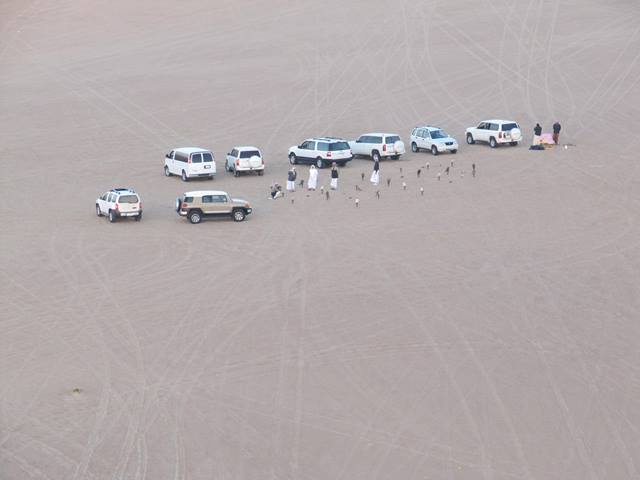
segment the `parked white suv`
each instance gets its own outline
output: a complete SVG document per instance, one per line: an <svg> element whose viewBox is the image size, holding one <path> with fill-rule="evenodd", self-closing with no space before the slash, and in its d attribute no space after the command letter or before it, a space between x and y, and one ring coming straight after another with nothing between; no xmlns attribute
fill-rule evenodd
<svg viewBox="0 0 640 480"><path fill-rule="evenodd" d="M468 144L473 144L477 141L488 142L491 147L495 148L500 144L508 144L515 146L518 142L522 140L522 134L519 126L516 122L507 120L494 120L481 121L476 127L470 127L466 129L466 140Z"/></svg>
<svg viewBox="0 0 640 480"><path fill-rule="evenodd" d="M226 155L225 170L228 172L233 172L236 177L242 172L250 172L255 171L259 175L263 175L265 166L261 151L257 148L252 146L236 146Z"/></svg>
<svg viewBox="0 0 640 480"><path fill-rule="evenodd" d="M368 133L360 136L357 140L348 142L354 156L358 155L363 156L370 156L374 161L379 160L383 157L389 157L395 160L399 159L401 155L405 153L405 147L399 135L388 133Z"/></svg>
<svg viewBox="0 0 640 480"><path fill-rule="evenodd" d="M308 163L315 164L317 168L322 168L331 165L334 161L340 166L345 166L353 157L352 152L347 141L337 137L319 137L308 139L296 146L292 146L289 150L289 160L292 165L299 163Z"/></svg>
<svg viewBox="0 0 640 480"><path fill-rule="evenodd" d="M135 221L140 221L142 217L142 202L139 196L134 190L126 188L116 188L104 193L96 199L95 207L97 216L107 215L110 222L114 223L118 217L134 217Z"/></svg>
<svg viewBox="0 0 640 480"><path fill-rule="evenodd" d="M416 127L413 129L410 137L411 141L411 148L413 152L417 152L421 149L430 150L433 155L448 151L453 154L457 153L458 148L458 144L456 140L448 135L441 128L430 126L425 126L421 127Z"/></svg>
<svg viewBox="0 0 640 480"><path fill-rule="evenodd" d="M216 174L216 165L212 151L196 147L184 147L178 148L166 154L164 164L164 172L165 176L177 175L181 176L183 182L187 182L190 178L204 177L212 180Z"/></svg>

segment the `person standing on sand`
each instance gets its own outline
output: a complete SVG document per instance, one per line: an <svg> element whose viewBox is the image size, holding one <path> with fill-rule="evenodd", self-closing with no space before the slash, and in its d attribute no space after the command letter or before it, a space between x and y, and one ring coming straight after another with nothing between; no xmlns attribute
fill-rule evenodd
<svg viewBox="0 0 640 480"><path fill-rule="evenodd" d="M337 190L338 186L338 179L339 175L337 166L336 161L332 163L330 188L333 190Z"/></svg>
<svg viewBox="0 0 640 480"><path fill-rule="evenodd" d="M553 125L553 133L552 137L555 144L557 145L559 140L559 135L561 130L561 126L559 122L557 120Z"/></svg>
<svg viewBox="0 0 640 480"><path fill-rule="evenodd" d="M307 182L307 186L308 190L313 191L315 191L317 187L318 175L318 171L315 165L311 165L309 172L309 177Z"/></svg>
<svg viewBox="0 0 640 480"><path fill-rule="evenodd" d="M540 144L541 137L542 133L542 128L539 123L536 123L536 125L534 129L534 135L532 145L536 146Z"/></svg>
<svg viewBox="0 0 640 480"><path fill-rule="evenodd" d="M297 174L294 166L292 166L288 173L287 182L287 191L291 192L295 191L295 183L297 176Z"/></svg>
<svg viewBox="0 0 640 480"><path fill-rule="evenodd" d="M370 178L370 182L374 185L377 186L379 183L379 160L375 160L374 163L373 171Z"/></svg>

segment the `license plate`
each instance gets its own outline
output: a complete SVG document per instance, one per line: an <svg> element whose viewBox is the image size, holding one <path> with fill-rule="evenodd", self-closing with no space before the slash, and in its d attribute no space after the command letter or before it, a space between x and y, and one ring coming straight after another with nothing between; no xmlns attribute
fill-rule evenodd
<svg viewBox="0 0 640 480"><path fill-rule="evenodd" d="M206 169L210 169L212 167L209 165L204 165L205 170Z"/></svg>

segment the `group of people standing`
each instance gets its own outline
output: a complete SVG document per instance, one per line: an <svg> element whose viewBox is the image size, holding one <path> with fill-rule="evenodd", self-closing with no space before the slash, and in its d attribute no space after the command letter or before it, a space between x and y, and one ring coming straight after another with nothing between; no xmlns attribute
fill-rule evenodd
<svg viewBox="0 0 640 480"><path fill-rule="evenodd" d="M315 165L311 165L307 182L307 190L314 191L317 189L318 182L319 170ZM287 191L291 192L295 191L296 186L297 174L295 166L292 166L288 173L287 180ZM338 184L339 174L337 164L333 161L330 173L331 177L330 186L331 190L338 190ZM300 186L304 185L304 181L300 181Z"/></svg>
<svg viewBox="0 0 640 480"><path fill-rule="evenodd" d="M542 133L542 128L539 123L536 123L534 130L533 145L535 146L540 145L541 141ZM556 120L552 127L552 132L553 130L552 136L553 142L557 145L559 141L559 137L561 129L561 124Z"/></svg>

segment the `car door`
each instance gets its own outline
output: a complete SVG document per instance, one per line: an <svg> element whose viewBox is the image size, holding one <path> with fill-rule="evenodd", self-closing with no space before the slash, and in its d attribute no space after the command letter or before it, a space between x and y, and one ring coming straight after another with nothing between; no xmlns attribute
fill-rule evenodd
<svg viewBox="0 0 640 480"><path fill-rule="evenodd" d="M227 195L221 194L216 195L212 195L216 213L221 214L231 213L232 207L232 203Z"/></svg>
<svg viewBox="0 0 640 480"><path fill-rule="evenodd" d="M430 131L427 129L421 129L420 136L420 142L419 147L425 149L430 149L431 147L431 140Z"/></svg>
<svg viewBox="0 0 640 480"><path fill-rule="evenodd" d="M214 202L214 195L203 195L201 198L201 209L205 215L210 215L218 213L216 209L216 205Z"/></svg>
<svg viewBox="0 0 640 480"><path fill-rule="evenodd" d="M315 159L315 147L316 141L304 141L301 147L301 153L302 157L305 162L313 162Z"/></svg>
<svg viewBox="0 0 640 480"><path fill-rule="evenodd" d="M474 129L473 134L474 139L481 141L488 141L487 130L486 131L487 125L485 122L482 122Z"/></svg>
<svg viewBox="0 0 640 480"><path fill-rule="evenodd" d="M233 170L235 167L235 163L238 158L238 151L237 149L233 149L227 154L226 161L226 170L229 171Z"/></svg>
<svg viewBox="0 0 640 480"><path fill-rule="evenodd" d="M175 151L173 153L172 159L170 163L170 172L175 175L180 175L183 169L186 170L186 164L187 158L186 154L181 152Z"/></svg>

